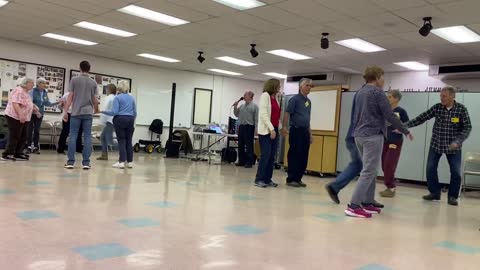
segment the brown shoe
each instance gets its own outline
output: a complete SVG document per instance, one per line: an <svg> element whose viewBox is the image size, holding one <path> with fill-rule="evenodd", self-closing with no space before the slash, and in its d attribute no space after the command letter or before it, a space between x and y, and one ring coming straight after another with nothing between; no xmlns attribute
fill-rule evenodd
<svg viewBox="0 0 480 270"><path fill-rule="evenodd" d="M108 160L108 152L102 152L101 156L96 159L98 160Z"/></svg>
<svg viewBox="0 0 480 270"><path fill-rule="evenodd" d="M379 192L380 196L383 197L391 198L395 197L395 190L393 190L388 188L383 191Z"/></svg>

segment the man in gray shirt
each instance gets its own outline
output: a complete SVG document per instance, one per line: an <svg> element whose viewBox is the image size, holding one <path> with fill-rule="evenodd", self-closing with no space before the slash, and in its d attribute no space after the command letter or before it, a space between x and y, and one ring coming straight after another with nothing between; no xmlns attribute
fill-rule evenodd
<svg viewBox="0 0 480 270"><path fill-rule="evenodd" d="M68 149L68 160L65 168L70 169L74 169L77 136L80 136L79 131L81 125L83 129L84 138L83 159L82 163L84 171L90 169L90 158L92 149L91 138L91 131L94 113L98 113L97 84L94 80L89 77L90 65L88 61L82 61L80 64L81 75L70 79L69 95L64 109L64 116L63 121L68 122L68 111L71 107L70 131Z"/></svg>
<svg viewBox="0 0 480 270"><path fill-rule="evenodd" d="M363 163L363 167L350 203L345 211L347 215L352 217L369 218L374 214L378 214L382 211L376 206L375 198L375 190L378 167L380 163L383 147L385 137L387 133L387 122L391 124L393 128L408 136L411 141L413 138L409 131L394 113L383 90L384 82L383 76L384 72L380 67L374 66L370 66L365 69L364 78L366 83L357 93L354 100L355 104L354 110L352 115L353 119L353 135Z"/></svg>
<svg viewBox="0 0 480 270"><path fill-rule="evenodd" d="M241 100L234 103L234 113L238 118L239 125L238 136L238 161L237 166L243 166L246 168L251 168L254 163L254 138L256 127L258 120L258 106L252 102L253 100L254 94L252 91L248 91L244 94L243 99L246 102L238 108L238 104Z"/></svg>

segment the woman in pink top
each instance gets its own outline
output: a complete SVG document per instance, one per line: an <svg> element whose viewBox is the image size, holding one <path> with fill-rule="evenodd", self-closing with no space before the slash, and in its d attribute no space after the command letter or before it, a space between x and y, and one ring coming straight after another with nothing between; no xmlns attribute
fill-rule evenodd
<svg viewBox="0 0 480 270"><path fill-rule="evenodd" d="M27 78L20 79L17 87L11 91L5 111L5 115L7 120L9 133L8 142L7 146L2 155L2 160L28 160L28 156L23 153L23 150L27 139L28 123L32 115L32 111L38 114L38 107L34 106L31 98L28 92L34 87L34 80Z"/></svg>

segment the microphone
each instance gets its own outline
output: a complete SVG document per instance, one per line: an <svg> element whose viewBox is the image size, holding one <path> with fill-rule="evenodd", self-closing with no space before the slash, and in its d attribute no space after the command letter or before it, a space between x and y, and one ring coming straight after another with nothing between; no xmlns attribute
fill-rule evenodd
<svg viewBox="0 0 480 270"><path fill-rule="evenodd" d="M244 97L241 97L237 102L243 101L244 99ZM233 104L232 107L236 105L234 104Z"/></svg>

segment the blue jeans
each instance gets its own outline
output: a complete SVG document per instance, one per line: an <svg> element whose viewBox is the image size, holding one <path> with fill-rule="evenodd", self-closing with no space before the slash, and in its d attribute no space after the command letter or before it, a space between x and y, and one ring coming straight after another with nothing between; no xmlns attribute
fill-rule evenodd
<svg viewBox="0 0 480 270"><path fill-rule="evenodd" d="M132 139L135 128L134 126L135 118L134 116L125 116L115 116L113 120L115 131L117 136L119 152L119 162L133 162L133 148Z"/></svg>
<svg viewBox="0 0 480 270"><path fill-rule="evenodd" d="M428 190L432 194L440 196L441 194L441 186L439 182L438 175L438 164L441 157L443 153L438 153L432 148L430 148L428 156L426 172ZM458 198L459 193L461 185L461 170L462 154L461 150L454 154L445 154L448 161L451 175L449 189L448 193L448 197Z"/></svg>
<svg viewBox="0 0 480 270"><path fill-rule="evenodd" d="M275 132L277 133L277 137L273 140L271 139L269 134L267 135L259 135L260 151L261 151L260 160L258 166L255 182L263 182L266 184L272 183L273 170L274 168L275 158L278 142L278 130L276 127Z"/></svg>
<svg viewBox="0 0 480 270"><path fill-rule="evenodd" d="M80 115L76 116L71 116L70 123L70 129L68 147L68 160L67 165L74 165L75 161L76 144L79 133L80 125L83 129L84 141L84 145L82 153L83 157L82 165L86 166L90 164L90 158L92 149L91 134L92 125L93 117L92 115Z"/></svg>
<svg viewBox="0 0 480 270"><path fill-rule="evenodd" d="M353 138L349 139L346 139L346 146L350 154L351 158L350 162L343 172L338 175L335 181L330 184L333 190L338 193L346 186L356 177L359 175L362 169L362 161L357 147Z"/></svg>
<svg viewBox="0 0 480 270"><path fill-rule="evenodd" d="M113 135L114 127L112 123L109 122L108 121L103 129L100 137L101 139L102 152L108 152L108 146L112 144L113 142Z"/></svg>

